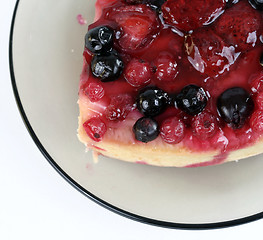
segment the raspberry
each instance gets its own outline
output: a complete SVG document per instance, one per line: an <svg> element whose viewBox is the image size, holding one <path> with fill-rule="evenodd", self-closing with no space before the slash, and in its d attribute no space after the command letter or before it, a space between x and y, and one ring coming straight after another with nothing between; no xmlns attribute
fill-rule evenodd
<svg viewBox="0 0 263 240"><path fill-rule="evenodd" d="M142 60L136 59L132 59L128 64L124 72L124 76L127 82L131 85L135 87L139 87L144 86L150 83L152 74L151 72L151 68L149 63Z"/></svg>
<svg viewBox="0 0 263 240"><path fill-rule="evenodd" d="M245 51L250 49L255 46L257 42L262 31L262 18L260 13L251 7L247 1L241 1L232 7L226 10L224 14L220 17L216 23L215 28L216 32L230 44L236 47L236 51Z"/></svg>
<svg viewBox="0 0 263 240"><path fill-rule="evenodd" d="M156 13L149 7L140 3L139 5L132 5L124 6L114 9L109 12L109 18L116 21L119 26L119 31L117 35L117 40L120 46L127 51L132 51L146 45L154 38L154 34L156 34L159 27L158 19Z"/></svg>
<svg viewBox="0 0 263 240"><path fill-rule="evenodd" d="M127 116L134 108L135 107L134 104L133 98L128 94L120 94L116 96L114 96L112 97L109 105L106 109L105 111L105 115L108 120L115 121L119 120L124 120Z"/></svg>
<svg viewBox="0 0 263 240"><path fill-rule="evenodd" d="M100 142L105 134L107 130L107 128L104 122L98 117L93 117L84 123L83 126L88 136L93 140L97 142Z"/></svg>
<svg viewBox="0 0 263 240"><path fill-rule="evenodd" d="M156 66L156 72L155 74L158 80L165 82L169 82L174 80L176 77L178 73L177 63L176 62L174 58L171 54L167 52L162 52L158 57L155 64Z"/></svg>
<svg viewBox="0 0 263 240"><path fill-rule="evenodd" d="M238 55L235 52L235 48L232 46L227 46L220 37L215 34L212 30L208 28L203 28L205 29L200 29L196 31L192 34L187 36L185 42L186 51L188 55L188 59L195 69L200 72L206 74L210 76L216 76L223 73L224 71L229 69L230 65L234 63Z"/></svg>
<svg viewBox="0 0 263 240"><path fill-rule="evenodd" d="M259 92L256 98L256 102L259 109L262 110L263 110L263 91L261 92Z"/></svg>
<svg viewBox="0 0 263 240"><path fill-rule="evenodd" d="M105 94L104 89L102 85L98 83L89 83L87 87L84 90L85 95L87 95L91 102L96 102L103 98L104 94Z"/></svg>
<svg viewBox="0 0 263 240"><path fill-rule="evenodd" d="M255 111L252 115L250 119L250 125L252 129L256 132L260 134L263 134L263 111L259 110L257 111Z"/></svg>
<svg viewBox="0 0 263 240"><path fill-rule="evenodd" d="M218 123L215 116L212 114L208 112L203 112L193 118L192 121L192 126L193 134L199 138L202 139L207 139L215 135L215 134L218 130Z"/></svg>
<svg viewBox="0 0 263 240"><path fill-rule="evenodd" d="M166 22L167 23L172 25L179 29L184 31L188 31L193 30L202 26L202 25L206 25L213 21L222 13L225 6L225 0L194 0L190 1L182 0L167 0L162 7L163 16Z"/></svg>
<svg viewBox="0 0 263 240"><path fill-rule="evenodd" d="M170 117L163 122L161 126L161 136L163 140L167 143L172 144L176 144L182 141L185 135L185 126L184 124L179 118L175 117Z"/></svg>

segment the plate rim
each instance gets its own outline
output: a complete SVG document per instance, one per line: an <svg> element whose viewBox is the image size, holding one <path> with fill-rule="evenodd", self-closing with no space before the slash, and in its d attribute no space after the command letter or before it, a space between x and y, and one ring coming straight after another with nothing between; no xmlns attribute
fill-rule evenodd
<svg viewBox="0 0 263 240"><path fill-rule="evenodd" d="M226 221L210 223L178 223L170 222L149 218L132 213L117 207L101 199L90 192L75 181L63 170L49 154L38 138L33 129L29 121L25 112L20 98L18 89L16 83L13 60L13 38L15 26L16 17L19 4L22 0L16 0L12 18L10 31L9 38L9 68L11 81L13 92L19 112L24 123L31 137L38 148L43 155L53 168L72 186L85 196L96 203L105 208L115 213L132 220L143 223L159 227L178 229L200 230L215 229L222 228L231 227L243 224L262 219L263 217L263 211L256 214L241 218Z"/></svg>

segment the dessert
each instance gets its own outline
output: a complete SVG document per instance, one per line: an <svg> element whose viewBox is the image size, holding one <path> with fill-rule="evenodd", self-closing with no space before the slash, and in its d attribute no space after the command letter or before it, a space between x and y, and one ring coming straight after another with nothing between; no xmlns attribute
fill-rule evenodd
<svg viewBox="0 0 263 240"><path fill-rule="evenodd" d="M195 0L191 1L177 0L97 0L95 22L91 24L85 38L84 60L79 89L79 107L80 111L78 135L81 142L98 153L107 156L131 162L160 166L193 167L213 165L249 157L263 152L263 11L263 2L258 0Z"/></svg>

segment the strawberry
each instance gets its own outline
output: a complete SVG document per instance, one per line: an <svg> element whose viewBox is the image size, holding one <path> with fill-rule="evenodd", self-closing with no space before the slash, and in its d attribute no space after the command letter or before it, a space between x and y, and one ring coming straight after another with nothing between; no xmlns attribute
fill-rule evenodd
<svg viewBox="0 0 263 240"><path fill-rule="evenodd" d="M162 6L163 17L164 17L166 23L170 24L183 31L188 31L193 30L202 26L202 25L206 25L213 21L223 12L225 5L225 0L194 0L190 1L182 0L167 0Z"/></svg>
<svg viewBox="0 0 263 240"><path fill-rule="evenodd" d="M202 28L204 29L199 29L193 32L193 34L187 36L185 42L186 51L188 55L188 60L193 66L196 70L209 76L216 76L223 73L224 71L229 69L230 65L234 63L238 55L235 51L234 47L226 45L221 38L214 33L210 28Z"/></svg>
<svg viewBox="0 0 263 240"><path fill-rule="evenodd" d="M120 46L121 47L126 50L133 50L137 49L146 45L153 39L155 34L156 34L159 27L159 22L158 22L156 13L149 7L140 3L139 5L131 5L123 6L113 9L109 13L109 18L114 21L119 25L119 29L116 38Z"/></svg>
<svg viewBox="0 0 263 240"><path fill-rule="evenodd" d="M250 49L255 46L259 39L259 37L262 32L262 17L259 11L252 8L250 4L246 1L241 1L233 6L232 8L227 9L223 15L219 18L215 24L215 30L222 38L226 40L226 42L236 47L236 51L245 51Z"/></svg>

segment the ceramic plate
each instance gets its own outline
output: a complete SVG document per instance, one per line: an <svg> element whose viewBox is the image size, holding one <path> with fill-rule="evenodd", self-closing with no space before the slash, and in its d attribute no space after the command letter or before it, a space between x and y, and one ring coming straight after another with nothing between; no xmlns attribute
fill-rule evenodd
<svg viewBox="0 0 263 240"><path fill-rule="evenodd" d="M92 22L94 15L94 6L95 0L65 0L61 1L47 0L43 1L25 0L20 0L16 6L11 32L10 43L10 67L15 96L23 118L30 133L40 150L60 174L85 195L107 208L125 216L140 221L161 226L181 228L210 228L230 226L258 219L263 217L263 156L259 156L240 161L217 166L189 169L163 168L132 164L100 156L98 164L93 162L91 152L85 152L84 145L79 142L76 135L78 111L78 84L82 66L82 53L87 25L79 25L76 16L81 13L88 23Z"/></svg>

